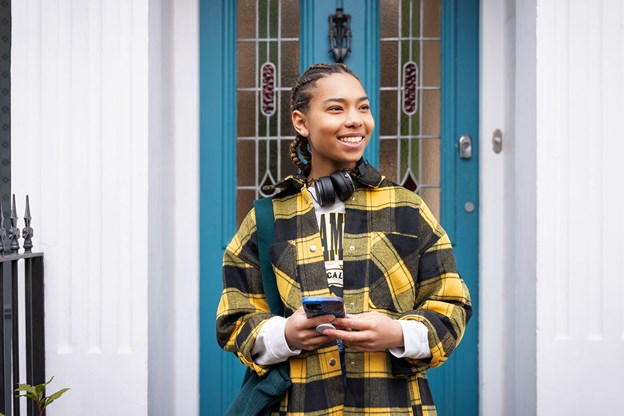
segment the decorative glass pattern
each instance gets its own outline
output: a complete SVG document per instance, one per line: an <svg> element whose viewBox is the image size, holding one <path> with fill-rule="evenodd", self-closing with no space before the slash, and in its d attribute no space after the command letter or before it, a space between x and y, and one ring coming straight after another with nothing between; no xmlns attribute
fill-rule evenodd
<svg viewBox="0 0 624 416"><path fill-rule="evenodd" d="M275 113L275 74L276 70L274 64L268 62L262 65L261 72L262 76L261 80L262 86L262 104L261 111L263 116L270 117Z"/></svg>
<svg viewBox="0 0 624 416"><path fill-rule="evenodd" d="M297 170L289 157L289 146L294 137L290 119L290 90L298 78L299 62L299 0L238 0L237 7L237 209L237 221L239 225L255 199L269 195L260 190L262 186L272 184Z"/></svg>
<svg viewBox="0 0 624 416"><path fill-rule="evenodd" d="M383 175L415 192L419 193L438 217L440 212L440 87L441 71L440 26L441 0L381 0L380 9L380 51L382 64L380 78L380 168Z"/></svg>
<svg viewBox="0 0 624 416"><path fill-rule="evenodd" d="M414 61L408 61L403 68L403 112L408 115L413 115L416 113L418 106L418 67Z"/></svg>

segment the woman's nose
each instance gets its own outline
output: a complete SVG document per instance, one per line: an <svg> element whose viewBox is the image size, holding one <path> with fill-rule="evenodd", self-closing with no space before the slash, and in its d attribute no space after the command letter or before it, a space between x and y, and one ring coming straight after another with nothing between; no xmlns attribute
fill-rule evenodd
<svg viewBox="0 0 624 416"><path fill-rule="evenodd" d="M358 111L349 111L347 115L347 118L345 122L345 126L348 127L358 127L362 126L363 122L361 117Z"/></svg>

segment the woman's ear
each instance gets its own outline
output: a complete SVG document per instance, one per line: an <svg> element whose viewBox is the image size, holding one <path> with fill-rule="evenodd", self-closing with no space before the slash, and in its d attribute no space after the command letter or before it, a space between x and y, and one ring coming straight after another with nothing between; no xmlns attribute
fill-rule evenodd
<svg viewBox="0 0 624 416"><path fill-rule="evenodd" d="M293 111L291 116L293 125L295 129L298 133L304 137L308 137L309 132L306 126L306 119L305 114L298 110Z"/></svg>

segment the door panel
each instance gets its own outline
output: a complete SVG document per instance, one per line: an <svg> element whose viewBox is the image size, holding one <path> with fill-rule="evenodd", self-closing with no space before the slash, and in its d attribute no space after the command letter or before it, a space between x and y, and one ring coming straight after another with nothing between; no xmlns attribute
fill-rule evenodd
<svg viewBox="0 0 624 416"><path fill-rule="evenodd" d="M295 171L287 151L294 134L290 126L289 93L299 73L314 62L332 62L328 37L328 16L341 6L351 17L351 51L345 61L358 75L370 97L377 128L365 155L384 175L421 195L441 221L452 240L460 272L470 288L475 311L464 339L455 353L442 367L429 372L435 401L440 415L478 415L477 315L478 179L478 0L246 0L213 2L201 0L201 135L202 139L201 236L201 415L223 413L238 390L244 369L232 355L221 352L214 340L214 318L220 290L220 263L224 247L254 199L263 196L261 185L275 181ZM462 134L472 135L473 159L463 159L458 156L457 139Z"/></svg>

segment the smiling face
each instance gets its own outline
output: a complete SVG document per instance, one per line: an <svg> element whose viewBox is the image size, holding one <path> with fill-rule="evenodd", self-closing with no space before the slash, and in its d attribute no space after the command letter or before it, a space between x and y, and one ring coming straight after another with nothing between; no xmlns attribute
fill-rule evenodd
<svg viewBox="0 0 624 416"><path fill-rule="evenodd" d="M305 113L298 110L293 111L292 116L293 124L298 133L308 138L312 157L311 170L309 175L310 179L329 175L333 172L340 169L352 169L360 159L374 129L374 120L371 114L369 100L360 82L354 77L348 74L336 73L318 80L313 88L313 94Z"/></svg>

